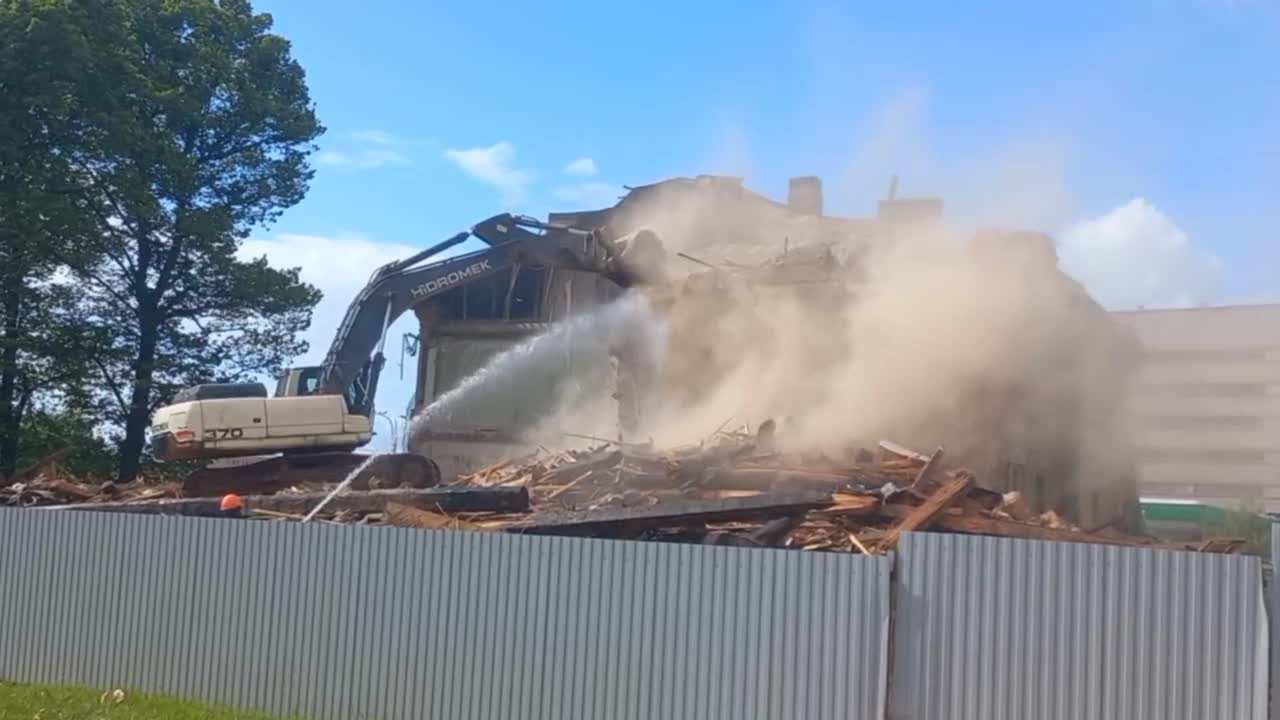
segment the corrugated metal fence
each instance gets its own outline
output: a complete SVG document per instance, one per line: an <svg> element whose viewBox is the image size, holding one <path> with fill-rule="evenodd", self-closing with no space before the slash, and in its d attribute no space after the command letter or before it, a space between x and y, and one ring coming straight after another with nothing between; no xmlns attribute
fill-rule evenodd
<svg viewBox="0 0 1280 720"><path fill-rule="evenodd" d="M1271 711L1270 716L1271 720L1280 720L1280 622L1275 621L1280 612L1280 584L1278 584L1275 569L1276 563L1280 561L1280 526L1273 520L1271 527L1270 566L1267 576L1269 583L1269 598L1271 641Z"/></svg>
<svg viewBox="0 0 1280 720"><path fill-rule="evenodd" d="M3 509L0 525L0 679L140 688L318 718L858 718L883 715L892 559L733 548L385 528L328 526Z"/></svg>
<svg viewBox="0 0 1280 720"><path fill-rule="evenodd" d="M154 690L316 718L869 718L887 716L899 720L946 718L1266 718L1268 632L1258 559L934 534L907 534L896 558L463 532L324 526L0 509L0 678Z"/></svg>
<svg viewBox="0 0 1280 720"><path fill-rule="evenodd" d="M891 718L1012 720L1103 719L1119 720L1265 718L1267 710L1268 627L1259 558L914 532L904 540L896 573Z"/></svg>

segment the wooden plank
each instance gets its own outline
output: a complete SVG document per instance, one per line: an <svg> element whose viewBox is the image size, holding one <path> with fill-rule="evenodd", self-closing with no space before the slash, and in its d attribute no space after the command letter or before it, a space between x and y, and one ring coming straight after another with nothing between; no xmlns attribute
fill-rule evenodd
<svg viewBox="0 0 1280 720"><path fill-rule="evenodd" d="M870 555L872 554L865 545L861 542L856 534L852 531L847 531L848 537L852 546L858 550L862 555Z"/></svg>
<svg viewBox="0 0 1280 720"><path fill-rule="evenodd" d="M874 514L882 505L880 497L872 494L862 494L842 492L838 492L831 495L832 502L831 506L815 512L815 515L828 516L836 515L843 516L864 516Z"/></svg>
<svg viewBox="0 0 1280 720"><path fill-rule="evenodd" d="M888 440L882 440L878 443L878 447L885 453L916 462L922 462L927 463L930 457Z"/></svg>
<svg viewBox="0 0 1280 720"><path fill-rule="evenodd" d="M940 467L941 462L941 458L944 452L942 447L938 447L928 458L915 477L910 487L919 492L925 493L932 492L932 485L934 477Z"/></svg>
<svg viewBox="0 0 1280 720"><path fill-rule="evenodd" d="M334 497L325 508L325 512L380 512L388 502L397 502L419 508L437 509L444 512L484 511L503 512L523 512L529 509L528 488L474 487L459 487L451 486L420 489L398 489L349 492ZM218 517L221 498L182 498L184 499L129 502L86 503L45 507L39 510L73 510ZM259 509L280 513L306 514L327 496L328 491L241 497L246 513Z"/></svg>
<svg viewBox="0 0 1280 720"><path fill-rule="evenodd" d="M948 505L960 498L973 483L975 478L971 473L961 472L946 482L929 496L922 504L913 508L889 532L880 544L880 551L887 551L895 548L903 532L911 531L927 527ZM922 470L922 475L941 453L940 448Z"/></svg>
<svg viewBox="0 0 1280 720"><path fill-rule="evenodd" d="M615 467L623 458L622 451L613 449L603 449L581 459L560 465L550 471L543 479L549 482L554 482L558 479L566 481L592 472L597 470Z"/></svg>
<svg viewBox="0 0 1280 720"><path fill-rule="evenodd" d="M1166 547L1172 549L1187 549L1183 546L1163 545L1140 538L1097 536L1069 529L1057 529L1026 522L1021 522L988 516L963 513L954 508L948 508L933 519L932 527L952 532L1024 539L1147 547ZM905 517L914 507L900 505L886 505L880 510L880 514L891 517Z"/></svg>
<svg viewBox="0 0 1280 720"><path fill-rule="evenodd" d="M382 518L386 524L399 527L430 529L462 529L475 530L480 528L475 524L456 517L418 508L398 502L391 501L386 503Z"/></svg>
<svg viewBox="0 0 1280 720"><path fill-rule="evenodd" d="M494 512L524 512L530 509L528 489L523 487L451 487L441 488L376 490L348 493L336 496L324 510L328 512L348 511L353 512L374 512L383 510L387 502L397 502L414 507L449 512L489 511ZM246 508L262 507L280 512L309 512L327 493L299 493L246 498L244 504Z"/></svg>
<svg viewBox="0 0 1280 720"><path fill-rule="evenodd" d="M760 518L769 519L830 507L834 504L828 493L777 493L749 497L708 500L692 500L674 499L654 505L635 508L613 508L576 513L542 513L505 529L509 532L536 534L593 535L615 536L635 534L648 529Z"/></svg>
<svg viewBox="0 0 1280 720"><path fill-rule="evenodd" d="M818 492L833 492L861 485L855 478L823 472L799 472L757 466L750 468L729 468L710 471L698 486L703 488L787 492L813 491Z"/></svg>
<svg viewBox="0 0 1280 720"><path fill-rule="evenodd" d="M846 483L858 480L853 472L838 472L830 470L822 470L784 465L775 466L755 463L743 463L735 466L734 470L743 471L761 471L779 473L785 473L792 476L810 477L821 480L827 480L837 483Z"/></svg>
<svg viewBox="0 0 1280 720"><path fill-rule="evenodd" d="M1211 538L1202 542L1197 548L1197 552L1210 553L1233 554L1246 544L1246 540L1242 538Z"/></svg>
<svg viewBox="0 0 1280 720"><path fill-rule="evenodd" d="M950 531L974 534L994 535L1015 538L1132 546L1152 547L1156 544L1137 539L1097 536L1082 532L1065 529L1059 529L1021 522L979 516L965 515L958 516L944 515L935 522L936 526Z"/></svg>

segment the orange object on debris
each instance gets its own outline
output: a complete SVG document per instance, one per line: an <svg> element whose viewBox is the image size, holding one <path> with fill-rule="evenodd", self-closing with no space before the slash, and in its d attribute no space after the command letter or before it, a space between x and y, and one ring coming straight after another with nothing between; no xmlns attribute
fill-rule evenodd
<svg viewBox="0 0 1280 720"><path fill-rule="evenodd" d="M220 508L222 512L226 512L240 509L242 506L241 498L236 494L232 493L224 496L221 501Z"/></svg>

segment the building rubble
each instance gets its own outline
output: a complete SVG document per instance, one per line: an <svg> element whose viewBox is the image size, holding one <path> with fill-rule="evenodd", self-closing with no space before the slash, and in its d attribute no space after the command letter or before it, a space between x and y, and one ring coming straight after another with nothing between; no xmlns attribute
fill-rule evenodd
<svg viewBox="0 0 1280 720"><path fill-rule="evenodd" d="M1242 548L1243 539L1220 538L1198 543L1175 543L1148 536L1129 535L1110 527L1080 528L1051 511L1033 514L1019 492L990 490L969 470L949 464L943 447L925 454L885 441L873 449L851 449L839 457L818 453L791 453L773 448L773 424L767 421L754 433L721 433L700 445L661 452L647 446L603 442L591 449L556 452L541 450L527 457L505 461L434 488L391 488L349 491L334 497L315 515L314 522L582 537L876 554L892 551L905 531L934 531L1031 539L1151 547L1232 554ZM218 497L183 498L179 484L113 486L80 484L57 478L40 478L0 491L0 504L57 509L204 516L222 516ZM270 495L244 497L237 518L296 523L325 498L331 488L298 486Z"/></svg>

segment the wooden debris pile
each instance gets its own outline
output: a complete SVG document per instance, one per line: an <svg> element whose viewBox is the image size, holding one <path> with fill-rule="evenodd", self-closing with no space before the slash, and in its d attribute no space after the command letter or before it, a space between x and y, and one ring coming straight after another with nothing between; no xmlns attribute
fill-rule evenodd
<svg viewBox="0 0 1280 720"><path fill-rule="evenodd" d="M103 483L99 484L75 482L53 475L42 474L28 481L0 487L0 506L21 507L48 506L83 503L97 503L121 501L141 501L180 497L181 489L177 483L149 484L137 481L127 484Z"/></svg>
<svg viewBox="0 0 1280 720"><path fill-rule="evenodd" d="M760 433L725 435L716 443L658 453L652 447L608 444L582 451L542 452L497 464L438 487L349 491L332 496L328 489L297 487L268 495L246 496L237 511L227 514L217 498L183 498L180 485L92 485L42 478L0 489L0 504L20 506L56 505L78 510L254 518L265 520L371 524L759 547L773 547L871 554L893 551L906 531L925 530L1059 541L1113 544L1231 553L1243 547L1242 539L1215 538L1195 546L1129 535L1110 528L1083 531L1052 511L1034 514L1017 492L1002 493L987 489L967 469L945 466L942 448L927 456L885 441L875 451L851 450L838 457L775 450L767 423Z"/></svg>
<svg viewBox="0 0 1280 720"><path fill-rule="evenodd" d="M1158 538L1129 536L1108 528L1087 533L1051 511L1033 515L1017 492L1002 493L982 488L971 471L943 466L941 447L928 457L886 441L874 453L857 449L838 459L816 454L794 455L772 451L760 438L739 437L713 445L657 454L648 448L609 445L586 451L538 454L518 461L503 462L456 480L460 487L527 488L531 511L524 513L444 513L436 509L398 505L386 511L381 522L408 527L447 528L763 547L778 547L873 554L893 550L904 532L923 529L1020 538L1188 549L1210 552L1236 552L1242 543L1233 539L1212 540L1200 546L1163 543Z"/></svg>

